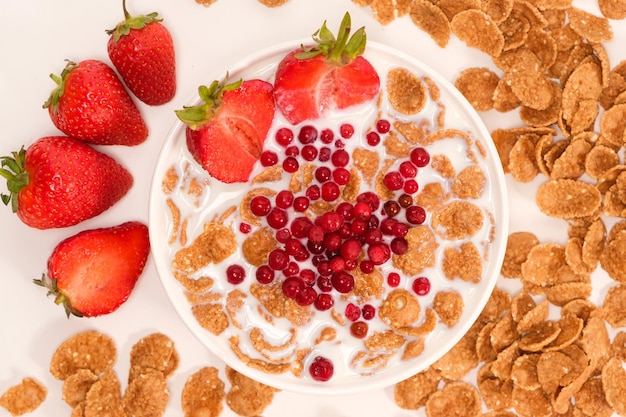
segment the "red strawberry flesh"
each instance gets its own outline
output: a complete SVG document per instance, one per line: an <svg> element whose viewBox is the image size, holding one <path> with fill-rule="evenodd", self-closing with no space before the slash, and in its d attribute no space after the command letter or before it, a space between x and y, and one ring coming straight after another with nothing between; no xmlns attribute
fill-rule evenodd
<svg viewBox="0 0 626 417"><path fill-rule="evenodd" d="M144 224L137 222L130 222L114 227L88 230L81 232L59 243L55 248L48 261L48 277L58 287L57 302L64 302L70 313L81 316L90 317L111 313L127 300L144 268L150 250L148 230Z"/></svg>

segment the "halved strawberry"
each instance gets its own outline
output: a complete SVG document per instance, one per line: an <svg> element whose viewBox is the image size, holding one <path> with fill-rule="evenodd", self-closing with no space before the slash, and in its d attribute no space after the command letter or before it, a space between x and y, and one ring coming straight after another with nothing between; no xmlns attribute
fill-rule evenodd
<svg viewBox="0 0 626 417"><path fill-rule="evenodd" d="M45 287L49 290L48 295L55 295L55 303L63 305L67 315L90 317L111 313L127 300L143 270L150 251L148 228L142 223L134 221L111 227L83 231L62 241L56 246L48 260L48 275L34 281L36 285Z"/></svg>
<svg viewBox="0 0 626 417"><path fill-rule="evenodd" d="M275 110L272 85L265 81L254 79L227 84L225 80L221 82L215 81L209 86L201 86L198 91L203 104L176 111L177 117L187 125L186 134L187 147L195 160L215 178L225 183L244 182L248 180L254 165L260 156L270 127L273 121Z"/></svg>
<svg viewBox="0 0 626 417"><path fill-rule="evenodd" d="M366 45L366 36L364 28L360 28L350 38L351 22L350 15L346 13L341 23L336 40L325 24L312 36L318 45L311 47L302 47L291 52L279 63L274 84L274 93L277 106L288 121L293 124L316 119L323 115L327 110L342 109L366 102L376 97L380 89L380 79L375 69L367 59L362 56Z"/></svg>

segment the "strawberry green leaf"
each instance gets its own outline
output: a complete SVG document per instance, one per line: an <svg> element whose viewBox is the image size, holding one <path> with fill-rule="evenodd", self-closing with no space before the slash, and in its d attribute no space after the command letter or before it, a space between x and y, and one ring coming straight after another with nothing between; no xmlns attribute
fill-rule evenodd
<svg viewBox="0 0 626 417"><path fill-rule="evenodd" d="M19 152L12 152L12 156L0 157L0 175L7 180L7 188L10 194L1 194L1 200L6 206L11 203L12 212L17 212L18 206L18 195L21 189L28 185L29 181L29 176L25 169L25 158L26 152L23 146Z"/></svg>
<svg viewBox="0 0 626 417"><path fill-rule="evenodd" d="M299 59L309 59L321 55L325 56L328 61L340 65L345 65L350 63L357 57L364 53L367 41L364 27L359 28L351 37L351 19L349 13L346 13L341 22L336 39L333 34L327 27L326 22L311 36L317 45L310 47L302 46L302 51L294 56Z"/></svg>
<svg viewBox="0 0 626 417"><path fill-rule="evenodd" d="M53 279L51 280L47 279L46 275L42 273L42 277L39 279L33 279L33 283L38 286L48 289L47 296L54 296L55 298L54 302L58 305L61 304L63 305L67 318L73 315L77 317L81 317L84 315L77 310L71 305L70 301L60 289L58 288L57 279Z"/></svg>
<svg viewBox="0 0 626 417"><path fill-rule="evenodd" d="M60 99L63 96L65 88L65 82L72 70L78 67L78 64L70 60L66 60L66 65L62 72L60 76L54 74L50 74L50 78L55 82L57 86L51 93L47 101L44 103L43 108L47 108L51 107L52 112L55 113Z"/></svg>
<svg viewBox="0 0 626 417"><path fill-rule="evenodd" d="M228 75L219 83L216 79L208 86L203 85L198 88L198 94L202 103L196 106L184 106L182 110L175 110L175 113L180 120L193 130L196 130L214 118L222 103L222 97L225 92L234 90L240 87L243 81L241 79L232 83L227 83Z"/></svg>

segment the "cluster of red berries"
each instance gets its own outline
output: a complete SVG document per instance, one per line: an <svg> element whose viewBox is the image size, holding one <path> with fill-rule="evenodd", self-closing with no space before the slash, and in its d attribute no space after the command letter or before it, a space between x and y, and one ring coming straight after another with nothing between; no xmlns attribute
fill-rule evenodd
<svg viewBox="0 0 626 417"><path fill-rule="evenodd" d="M303 192L295 194L286 188L272 197L257 195L250 200L250 211L265 222L273 230L275 238L281 245L269 253L267 262L256 269L255 278L260 284L270 284L280 277L283 294L303 306L312 305L320 311L330 310L336 302L332 292L346 294L354 289L356 268L366 275L372 273L376 267L384 264L394 255L402 255L408 251L408 241L404 238L412 226L422 224L426 219L426 211L414 203L413 195L419 190L417 179L418 170L430 164L430 156L424 148L415 148L397 170L388 172L383 179L385 186L399 195L396 199L382 202L377 194L367 191L358 195L354 203L341 201L342 187L350 182L350 155L346 149L346 143L354 134L354 127L346 123L339 127L338 138L331 129L319 130L309 125L301 127L297 134L290 128L277 129L274 141L284 149L282 158L273 150L265 150L259 159L262 165L268 167L282 164L282 170L292 175L299 169L302 162L318 162L313 174L314 179ZM376 316L376 308L369 304L361 306L349 302L343 314L350 322L350 333L357 338L364 338L368 332L368 321ZM379 119L375 129L366 134L365 139L370 146L379 145L382 136L390 131L390 122ZM319 199L335 205L334 209L312 219L305 214L311 205ZM245 270L240 265L232 265L226 270L229 283L238 284L245 279ZM418 295L426 295L430 289L428 278L419 277L411 284ZM400 274L392 271L387 274L387 284L392 288L400 285ZM321 373L328 377L328 363L319 363ZM240 231L247 234L251 231L251 225L241 223Z"/></svg>

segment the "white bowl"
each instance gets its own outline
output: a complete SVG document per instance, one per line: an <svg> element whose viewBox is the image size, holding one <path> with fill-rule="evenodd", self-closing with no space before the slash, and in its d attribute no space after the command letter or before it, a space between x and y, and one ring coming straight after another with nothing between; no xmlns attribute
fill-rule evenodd
<svg viewBox="0 0 626 417"><path fill-rule="evenodd" d="M488 262L484 262L482 279L477 283L468 283L458 279L452 280L442 277L438 263L430 278L434 290L420 303L427 306L438 289L454 289L462 294L465 305L464 311L458 323L450 328L441 323L426 337L424 350L422 354L408 361L392 360L387 367L368 375L353 372L341 363L345 349L335 344L327 346L324 354L332 357L335 364L335 374L331 380L323 383L312 380L305 369L301 378L289 373L269 374L247 366L233 353L224 334L215 336L200 325L191 312L191 305L184 294L183 288L173 275L171 265L173 255L181 247L178 243L171 245L168 241L172 233L173 221L166 200L173 197L182 213L189 221L188 231L190 243L201 230L203 223L211 219L215 209L222 201L235 198L242 187L223 186L209 176L190 156L186 149L184 125L172 114L173 126L166 139L158 159L151 188L149 223L153 257L163 285L181 319L202 344L231 367L256 380L283 390L312 394L344 394L389 386L427 368L457 343L474 322L486 303L498 278L508 235L508 212L504 173L489 133L472 107L456 89L438 74L415 58L381 44L369 42L365 55L382 75L392 68L401 66L420 76L428 77L438 85L441 93L440 102L446 105L446 126L471 132L472 138L481 143L487 155L481 163L488 177L484 201L494 220L495 228L491 234L492 240L486 247ZM231 80L261 78L271 82L277 64L284 55L303 42L288 42L268 49L233 65L218 69L205 83L221 78L228 70ZM211 189L202 198L200 207L196 207L182 192L175 192L173 196L163 194L162 181L168 169L175 165L180 173L188 163L192 174L211 183ZM218 269L212 271L217 282L215 288L226 284ZM195 95L189 104L196 104L199 99ZM307 363L318 353L316 349ZM381 75L381 87L386 86ZM436 112L436 106L429 111ZM332 326L338 323L328 321ZM232 325L225 333L231 331Z"/></svg>

